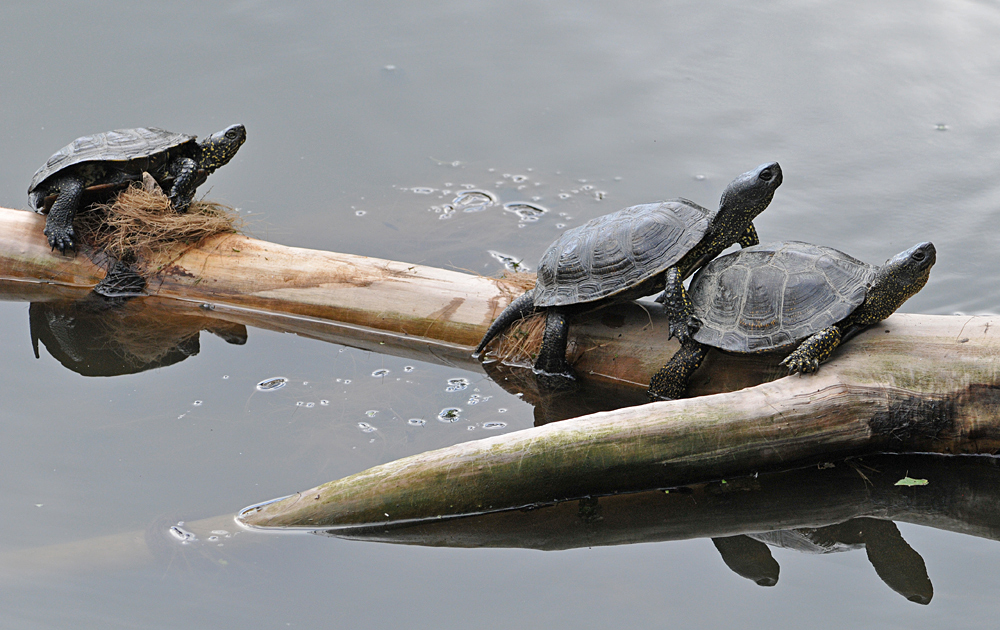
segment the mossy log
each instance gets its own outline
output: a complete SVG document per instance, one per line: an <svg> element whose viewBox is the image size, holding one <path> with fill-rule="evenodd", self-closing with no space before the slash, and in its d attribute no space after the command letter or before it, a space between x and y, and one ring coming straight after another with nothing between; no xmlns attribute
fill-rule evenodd
<svg viewBox="0 0 1000 630"><path fill-rule="evenodd" d="M601 413L462 444L401 459L245 511L239 518L246 525L267 527L336 528L454 516L545 504L581 497L684 484L876 452L997 453L1000 446L1000 317L895 315L851 341L849 348L812 375L797 375L734 392L639 406Z"/></svg>

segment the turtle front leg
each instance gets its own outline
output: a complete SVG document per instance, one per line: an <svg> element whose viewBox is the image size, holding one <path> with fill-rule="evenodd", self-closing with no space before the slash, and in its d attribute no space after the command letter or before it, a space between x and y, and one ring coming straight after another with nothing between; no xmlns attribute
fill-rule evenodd
<svg viewBox="0 0 1000 630"><path fill-rule="evenodd" d="M675 337L683 344L689 339L691 334L698 328L699 322L694 318L692 304L683 285L683 279L679 267L675 266L668 269L665 273L665 287L663 293L655 300L665 306L669 321L669 334L668 338Z"/></svg>
<svg viewBox="0 0 1000 630"><path fill-rule="evenodd" d="M760 241L756 231L754 225L751 223L738 241L739 245L743 248L758 245Z"/></svg>
<svg viewBox="0 0 1000 630"><path fill-rule="evenodd" d="M63 177L56 182L54 187L58 189L59 193L46 218L46 225L44 232L52 249L58 248L64 255L67 248L76 249L73 221L84 191L83 179L75 177Z"/></svg>
<svg viewBox="0 0 1000 630"><path fill-rule="evenodd" d="M835 326L831 326L816 333L801 343L798 348L786 357L780 364L787 366L790 374L798 372L803 373L811 373L817 371L819 364L827 360L839 344L842 337L840 329Z"/></svg>
<svg viewBox="0 0 1000 630"><path fill-rule="evenodd" d="M182 214L187 211L194 196L196 188L195 184L198 165L195 159L185 157L174 160L170 165L170 172L175 178L168 196L175 211Z"/></svg>
<svg viewBox="0 0 1000 630"><path fill-rule="evenodd" d="M686 391L691 377L701 364L707 353L707 347L691 339L687 339L666 365L661 368L651 379L648 394L651 400L674 400L682 397Z"/></svg>
<svg viewBox="0 0 1000 630"><path fill-rule="evenodd" d="M546 312L546 320L542 343L534 367L534 371L543 375L562 376L568 378L574 378L572 370L565 357L567 345L568 331L568 324L564 313L560 309L549 307Z"/></svg>

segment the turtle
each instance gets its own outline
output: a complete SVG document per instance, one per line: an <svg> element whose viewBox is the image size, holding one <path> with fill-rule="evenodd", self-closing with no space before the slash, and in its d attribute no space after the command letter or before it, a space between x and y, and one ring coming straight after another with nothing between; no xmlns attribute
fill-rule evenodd
<svg viewBox="0 0 1000 630"><path fill-rule="evenodd" d="M739 176L726 187L716 212L683 198L633 206L593 219L581 226L565 231L544 253L538 265L536 286L513 301L490 326L472 355L478 357L490 341L513 322L541 310L546 312L545 332L534 368L536 374L574 377L565 356L568 328L566 316L616 301L626 301L664 291L658 300L664 303L670 315L669 334L683 340L689 337L693 319L683 280L735 242L746 248L759 242L752 220L767 207L783 177L778 162L770 162Z"/></svg>
<svg viewBox="0 0 1000 630"><path fill-rule="evenodd" d="M76 248L73 219L84 201L141 180L143 171L149 172L168 193L175 212L185 212L190 204L196 189L215 170L229 162L247 138L244 125L235 124L200 141L193 135L170 132L156 127L121 129L80 137L58 151L33 175L28 191L31 207L37 212L47 214L44 232L52 249L58 248L64 255L67 248Z"/></svg>
<svg viewBox="0 0 1000 630"><path fill-rule="evenodd" d="M691 376L712 347L731 353L749 354L793 351L780 362L790 373L813 373L840 344L892 314L926 284L937 254L932 242L921 242L891 258L881 267L865 263L833 248L794 241L752 246L718 258L703 267L693 279L688 292L699 327L664 367L652 377L648 394L655 399L676 399L684 394Z"/></svg>

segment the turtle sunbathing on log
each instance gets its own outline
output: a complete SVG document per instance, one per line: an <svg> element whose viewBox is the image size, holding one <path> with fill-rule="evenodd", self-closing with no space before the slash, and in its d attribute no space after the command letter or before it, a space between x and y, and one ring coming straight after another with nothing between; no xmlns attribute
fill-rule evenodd
<svg viewBox="0 0 1000 630"><path fill-rule="evenodd" d="M185 212L193 199L196 189L212 172L229 162L247 138L244 125L235 124L198 142L195 136L170 132L156 128L138 128L117 130L80 137L56 153L35 173L28 190L31 206L36 212L47 213L45 234L51 247L65 253L66 248L76 248L73 218L86 198L123 188L133 182L141 181L143 172L149 172L167 193L175 212Z"/></svg>
<svg viewBox="0 0 1000 630"><path fill-rule="evenodd" d="M718 210L711 211L685 199L634 206L592 220L582 226L568 230L548 248L539 262L536 286L513 301L492 324L477 347L473 356L479 356L490 341L515 321L541 310L546 310L546 321L542 344L534 368L536 373L572 377L572 371L565 357L568 327L566 316L614 301L626 301L664 291L658 300L664 303L670 319L670 335L686 342L693 328L691 304L682 283L689 276L735 242L746 248L759 243L752 220L768 206L782 179L782 171L775 161L740 175L723 192Z"/></svg>
<svg viewBox="0 0 1000 630"><path fill-rule="evenodd" d="M683 396L692 375L701 364L710 347L736 353L791 352L781 362L792 373L814 373L842 342L889 316L926 284L937 254L932 243L924 242L896 255L881 267L869 265L835 249L792 241L750 247L716 259L702 268L691 282L689 293L699 327L667 364L652 377L649 392L653 399L675 399Z"/></svg>

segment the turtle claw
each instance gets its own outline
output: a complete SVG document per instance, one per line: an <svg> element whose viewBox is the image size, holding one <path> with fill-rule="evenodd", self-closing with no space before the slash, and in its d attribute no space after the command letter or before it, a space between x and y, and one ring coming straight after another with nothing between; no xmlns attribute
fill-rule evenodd
<svg viewBox="0 0 1000 630"><path fill-rule="evenodd" d="M59 249L60 253L66 255L66 249L72 249L75 255L76 248L74 240L75 234L71 227L65 230L59 229L45 229L44 232L50 245L51 250Z"/></svg>

